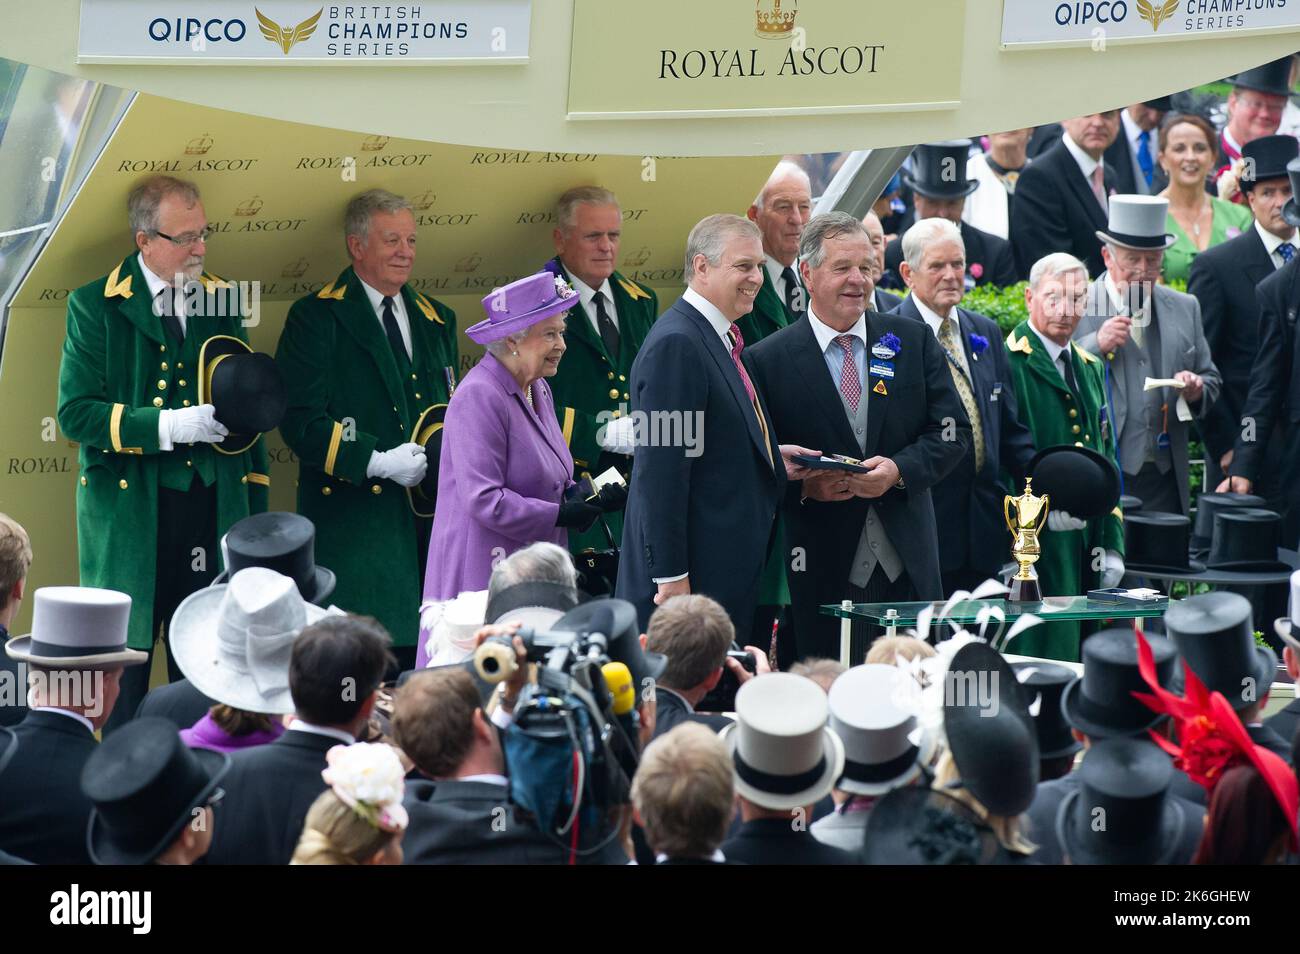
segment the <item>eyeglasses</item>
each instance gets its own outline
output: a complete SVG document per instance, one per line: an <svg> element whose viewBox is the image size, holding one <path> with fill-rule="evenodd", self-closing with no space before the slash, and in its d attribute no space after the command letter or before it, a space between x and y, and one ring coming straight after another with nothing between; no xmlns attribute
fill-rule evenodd
<svg viewBox="0 0 1300 954"><path fill-rule="evenodd" d="M216 230L211 225L198 232L188 232L175 237L156 230L154 234L182 248L191 246L198 242L207 242Z"/></svg>

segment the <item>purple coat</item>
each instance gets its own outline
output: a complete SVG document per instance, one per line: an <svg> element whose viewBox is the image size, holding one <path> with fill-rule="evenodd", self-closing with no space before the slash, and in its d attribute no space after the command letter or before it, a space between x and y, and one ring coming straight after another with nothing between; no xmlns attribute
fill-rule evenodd
<svg viewBox="0 0 1300 954"><path fill-rule="evenodd" d="M573 460L559 427L549 386L541 379L531 385L536 410L530 409L514 377L490 352L462 380L451 399L445 416L435 516L430 540L423 600L450 600L464 591L486 590L494 563L532 542L545 541L566 546L567 531L555 525L563 492L572 484ZM421 629L416 667L428 660L424 646L429 634Z"/></svg>
<svg viewBox="0 0 1300 954"><path fill-rule="evenodd" d="M205 715L189 728L179 731L182 742L191 748L201 748L229 754L244 749L273 742L285 731L285 727L278 719L274 720L270 731L259 730L242 736L232 736L215 723L210 713Z"/></svg>

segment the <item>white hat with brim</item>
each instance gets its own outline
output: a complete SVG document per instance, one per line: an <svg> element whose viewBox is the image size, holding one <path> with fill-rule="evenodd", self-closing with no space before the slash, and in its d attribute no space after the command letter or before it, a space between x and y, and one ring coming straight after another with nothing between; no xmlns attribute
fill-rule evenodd
<svg viewBox="0 0 1300 954"><path fill-rule="evenodd" d="M1300 607L1300 570L1296 570L1290 577L1290 616L1277 618L1274 623L1275 632L1285 645L1300 655Z"/></svg>
<svg viewBox="0 0 1300 954"><path fill-rule="evenodd" d="M52 669L100 669L143 664L150 658L146 653L127 646L130 611L132 603L130 596L116 590L74 586L51 586L37 589L33 595L32 632L27 635L15 637L5 643L5 652L13 660Z"/></svg>

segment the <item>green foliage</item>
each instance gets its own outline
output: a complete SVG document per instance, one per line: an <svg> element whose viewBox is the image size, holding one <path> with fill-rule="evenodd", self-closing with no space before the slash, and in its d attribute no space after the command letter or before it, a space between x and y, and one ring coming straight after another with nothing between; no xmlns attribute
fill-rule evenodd
<svg viewBox="0 0 1300 954"><path fill-rule="evenodd" d="M961 303L961 307L984 315L994 320L1005 336L1017 325L1028 318L1028 313L1024 293L1027 283L1022 282L1001 289L989 285L979 286L967 292Z"/></svg>
<svg viewBox="0 0 1300 954"><path fill-rule="evenodd" d="M1272 648L1270 644L1261 631L1255 630L1253 634L1256 645L1265 648Z"/></svg>

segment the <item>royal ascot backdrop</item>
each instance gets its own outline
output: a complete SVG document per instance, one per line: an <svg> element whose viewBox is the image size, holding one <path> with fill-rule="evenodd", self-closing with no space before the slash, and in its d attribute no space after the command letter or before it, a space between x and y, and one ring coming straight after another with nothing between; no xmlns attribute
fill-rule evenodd
<svg viewBox="0 0 1300 954"><path fill-rule="evenodd" d="M150 173L166 173L194 180L202 191L207 216L217 232L207 246L207 269L230 281L259 283L259 309L248 329L253 347L272 353L291 302L333 280L347 263L341 223L346 200L366 188L381 187L406 195L415 205L420 240L411 284L457 311L463 375L483 351L462 335L465 328L482 318L480 299L495 287L538 270L553 253L554 202L565 188L598 182L619 194L625 221L618 268L627 277L655 288L664 302L681 293L685 236L704 212L723 209L744 213L776 161L774 156L735 160L629 157L500 150L405 140L281 122L143 96L138 97L13 301L0 366L0 507L29 529L36 551L29 587L76 582L75 484L79 476L76 446L56 430L57 385L67 297L71 290L108 272L133 246L124 214L129 187ZM271 508L293 510L296 461L275 430L265 438L271 456ZM12 631L26 632L30 600Z"/></svg>

